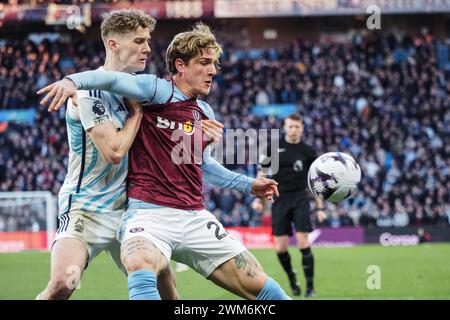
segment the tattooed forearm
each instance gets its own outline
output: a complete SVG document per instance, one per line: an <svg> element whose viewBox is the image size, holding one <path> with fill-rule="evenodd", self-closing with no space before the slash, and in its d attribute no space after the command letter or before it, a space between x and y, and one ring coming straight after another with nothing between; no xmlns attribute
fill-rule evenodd
<svg viewBox="0 0 450 320"><path fill-rule="evenodd" d="M246 272L247 276L252 277L252 278L256 277L258 272L262 270L262 269L258 262L255 258L249 251L246 251L234 257L234 261L238 269L242 269Z"/></svg>

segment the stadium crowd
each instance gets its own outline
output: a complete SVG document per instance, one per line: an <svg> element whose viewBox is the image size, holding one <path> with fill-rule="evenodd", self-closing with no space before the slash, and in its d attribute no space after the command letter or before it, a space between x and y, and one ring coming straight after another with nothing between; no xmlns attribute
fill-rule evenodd
<svg viewBox="0 0 450 320"><path fill-rule="evenodd" d="M108 3L108 4L121 2L136 3L142 2L145 0L124 0L126 1L120 0L78 0L0 0L0 4L17 5L48 5L49 3L69 5L77 5L89 3Z"/></svg>
<svg viewBox="0 0 450 320"><path fill-rule="evenodd" d="M43 230L47 230L46 229L45 204L39 201L34 203L25 203L18 206L4 206L1 211L0 218L0 232L23 231L30 231L35 232Z"/></svg>
<svg viewBox="0 0 450 320"><path fill-rule="evenodd" d="M430 224L448 226L450 218L450 70L448 63L448 45L437 40L430 34L397 37L372 34L369 38L356 33L352 41L345 43L317 43L301 40L293 41L285 46L270 50L237 48L232 39L224 40L224 53L219 71L210 96L206 99L216 111L216 117L228 128L282 128L282 120L274 116L259 116L251 112L253 105L295 103L305 122L305 140L322 153L330 151L348 152L356 158L362 168L362 181L355 197L338 205L327 204L328 218L323 224L335 227L357 225L389 226L420 225ZM0 191L50 190L56 195L64 180L68 156L64 109L51 114L38 105L37 89L70 73L97 68L105 60L101 42L87 43L83 40L63 44L60 40L39 42L6 40L0 47L0 109L36 108L35 125L10 123L0 127ZM238 192L213 188L205 186L205 201L207 208L217 216L225 226L255 226L267 223L262 214L253 212L250 207L252 197ZM167 44L154 41L147 72L168 76L164 64L164 49ZM258 167L253 164L243 165L226 165L231 169L254 176Z"/></svg>

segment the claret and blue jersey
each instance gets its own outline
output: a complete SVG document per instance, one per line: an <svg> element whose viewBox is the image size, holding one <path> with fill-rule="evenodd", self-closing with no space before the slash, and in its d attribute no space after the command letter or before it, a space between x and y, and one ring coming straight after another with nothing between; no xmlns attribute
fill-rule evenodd
<svg viewBox="0 0 450 320"><path fill-rule="evenodd" d="M159 135L163 131L157 129L174 129L180 126L186 134L195 127L190 127L194 120L208 119L214 119L214 113L211 107L205 102L198 99L191 99L182 92L170 81L151 75L135 75L119 72L97 70L75 74L68 77L76 84L78 89L89 90L104 90L121 96L125 96L144 103L145 110L140 130L130 151L130 178L129 183L131 187L130 206L136 208L149 208L161 206L166 206L189 210L190 209L199 209L198 203L192 203L199 200L191 197L183 198L183 193L197 194L201 192L202 176L204 181L215 186L235 189L249 193L254 179L228 170L211 157L211 151L209 147L204 150L202 162L198 166L199 172L195 171L196 164L167 166L167 159L161 157L162 152L170 155L170 137ZM133 164L140 160L142 156L142 150L146 150L146 158L151 163L140 162L139 166L135 166L138 174L133 174ZM153 194L144 194L132 191L135 184L139 184L139 190L152 189ZM174 117L180 119L181 112L185 112L186 121L173 121ZM166 184L157 182L158 178L166 179ZM158 170L164 167L172 173ZM140 154L133 159L133 153ZM147 148L143 148L144 143L147 142ZM140 176L138 180L132 178ZM167 143L166 149L162 146Z"/></svg>

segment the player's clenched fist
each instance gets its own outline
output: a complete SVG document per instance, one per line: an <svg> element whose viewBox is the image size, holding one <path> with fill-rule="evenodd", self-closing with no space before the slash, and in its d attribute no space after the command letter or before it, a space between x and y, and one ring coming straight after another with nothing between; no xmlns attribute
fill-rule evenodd
<svg viewBox="0 0 450 320"><path fill-rule="evenodd" d="M48 109L49 112L59 110L68 98L72 98L73 105L77 106L77 88L75 84L69 78L64 78L64 79L53 83L37 91L38 95L46 94L45 98L39 103L42 105L46 105L51 99L51 103Z"/></svg>
<svg viewBox="0 0 450 320"><path fill-rule="evenodd" d="M261 198L265 198L273 202L273 197L274 195L279 196L278 187L277 189L278 184L275 180L269 179L262 177L260 177L255 179L252 185L252 191L251 193L257 197Z"/></svg>
<svg viewBox="0 0 450 320"><path fill-rule="evenodd" d="M216 120L209 119L207 120L203 120L201 121L202 131L203 133L206 137L206 141L210 141L214 143L220 141L222 138L224 125Z"/></svg>

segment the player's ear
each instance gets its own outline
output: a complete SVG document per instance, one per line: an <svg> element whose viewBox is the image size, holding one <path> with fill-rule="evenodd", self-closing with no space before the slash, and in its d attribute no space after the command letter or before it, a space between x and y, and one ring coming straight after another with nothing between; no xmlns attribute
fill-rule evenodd
<svg viewBox="0 0 450 320"><path fill-rule="evenodd" d="M114 38L109 38L107 41L107 45L108 49L113 51L117 49L118 45L118 43L116 39Z"/></svg>
<svg viewBox="0 0 450 320"><path fill-rule="evenodd" d="M177 58L175 61L175 67L178 73L183 73L186 65L184 61L180 58Z"/></svg>

